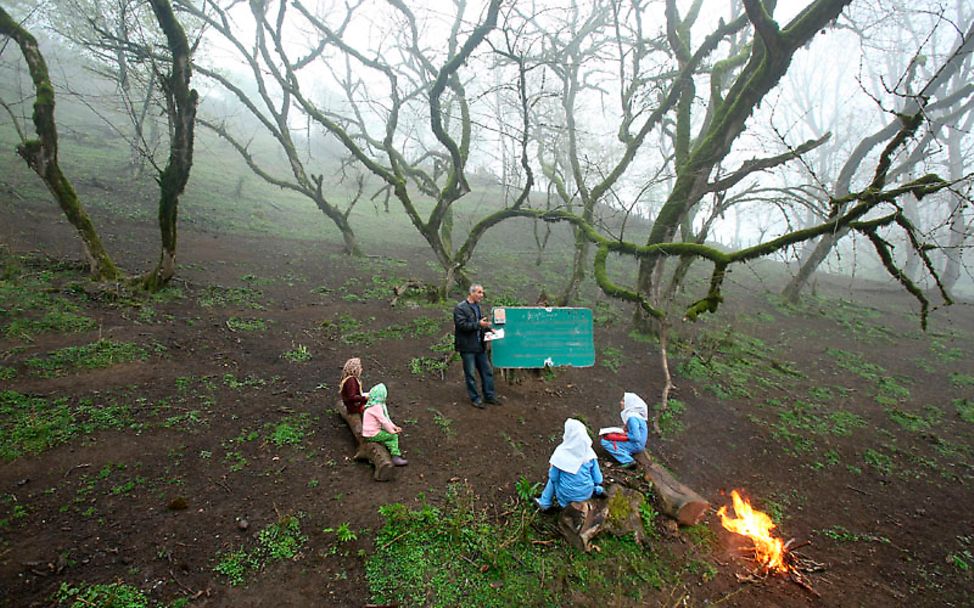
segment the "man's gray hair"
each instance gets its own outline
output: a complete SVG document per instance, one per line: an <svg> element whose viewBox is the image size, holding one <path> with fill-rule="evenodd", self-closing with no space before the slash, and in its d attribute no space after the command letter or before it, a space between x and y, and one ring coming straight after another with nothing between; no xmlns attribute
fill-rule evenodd
<svg viewBox="0 0 974 608"><path fill-rule="evenodd" d="M473 294L478 288L483 290L483 286L480 284L473 284L469 287L468 292L469 294Z"/></svg>

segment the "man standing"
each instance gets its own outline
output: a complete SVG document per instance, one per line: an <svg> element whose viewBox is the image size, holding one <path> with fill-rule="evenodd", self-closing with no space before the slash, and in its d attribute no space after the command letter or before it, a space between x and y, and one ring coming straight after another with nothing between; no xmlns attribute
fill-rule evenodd
<svg viewBox="0 0 974 608"><path fill-rule="evenodd" d="M468 296L454 307L453 313L455 328L455 348L461 356L468 395L474 407L484 409L484 403L499 404L494 388L493 373L487 355L485 345L485 333L491 331L491 324L482 313L480 303L484 297L484 290L480 284L470 285ZM484 402L478 394L476 379L474 374L475 370L480 376L484 396Z"/></svg>

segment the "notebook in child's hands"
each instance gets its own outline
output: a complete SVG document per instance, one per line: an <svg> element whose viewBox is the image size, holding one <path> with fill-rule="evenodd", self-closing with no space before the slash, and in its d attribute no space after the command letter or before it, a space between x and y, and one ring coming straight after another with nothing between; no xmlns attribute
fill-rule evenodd
<svg viewBox="0 0 974 608"><path fill-rule="evenodd" d="M625 430L620 427L604 427L599 430L599 434L600 436L608 434L624 434Z"/></svg>

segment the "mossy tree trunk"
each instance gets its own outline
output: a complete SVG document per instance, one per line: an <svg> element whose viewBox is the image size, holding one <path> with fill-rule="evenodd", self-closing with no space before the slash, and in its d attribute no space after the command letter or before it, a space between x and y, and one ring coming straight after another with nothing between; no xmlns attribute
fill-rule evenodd
<svg viewBox="0 0 974 608"><path fill-rule="evenodd" d="M58 160L58 137L55 119L55 96L45 61L35 38L0 7L0 33L13 39L21 49L28 67L35 89L35 98L32 117L38 139L23 141L17 148L17 152L34 172L38 174L55 198L67 218L80 236L92 278L106 281L119 280L121 273L103 246L97 231L70 182L61 171Z"/></svg>
<svg viewBox="0 0 974 608"><path fill-rule="evenodd" d="M774 22L761 0L744 0L746 15L756 31L747 62L737 75L724 96L712 94L704 127L688 150L685 161L678 165L674 186L657 216L646 245L656 245L672 241L682 221L708 191L708 182L716 166L727 157L733 144L745 128L746 121L766 95L786 73L795 52L838 15L851 0L815 0L783 30ZM649 294L650 300L657 304L666 256L656 254L640 260L636 289L641 293ZM648 317L637 310L637 325L647 328ZM680 37L671 35L671 46L676 47Z"/></svg>
<svg viewBox="0 0 974 608"><path fill-rule="evenodd" d="M159 25L166 37L171 57L171 69L168 75L162 76L162 88L166 99L168 116L171 126L170 152L167 164L159 173L157 179L160 189L158 217L161 236L161 249L159 261L155 269L147 274L142 281L143 286L150 291L158 290L167 284L175 274L177 239L178 203L190 176L193 160L195 122L198 99L197 92L189 87L192 74L190 47L184 31L174 14L169 0L149 0Z"/></svg>

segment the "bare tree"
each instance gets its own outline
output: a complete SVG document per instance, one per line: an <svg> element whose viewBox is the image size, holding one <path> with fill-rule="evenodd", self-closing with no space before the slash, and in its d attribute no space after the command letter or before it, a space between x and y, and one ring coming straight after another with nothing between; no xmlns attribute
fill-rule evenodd
<svg viewBox="0 0 974 608"><path fill-rule="evenodd" d="M240 124L236 125L226 119L200 118L201 124L219 135L237 151L253 172L268 183L300 194L310 199L339 230L343 239L345 252L352 255L361 254L349 217L360 190L351 203L342 208L327 192L325 172L315 173L311 165L323 162L301 149L294 133L295 127L304 117L296 104L293 88L297 87L297 72L315 60L324 49L324 44L310 50L307 56L291 59L283 45L287 3L280 2L274 19L267 18L273 3L250 3L250 13L256 24L252 40L246 39L228 11L216 0L207 0L199 4L177 0L180 7L200 20L230 44L248 71L247 84L239 82L220 67L196 63L197 71L217 83L239 102L250 116L272 137L287 161L291 178L280 175L273 164L253 153L251 143Z"/></svg>
<svg viewBox="0 0 974 608"><path fill-rule="evenodd" d="M49 76L47 65L34 37L0 7L0 33L14 40L22 52L34 84L36 97L33 106L33 121L37 139L29 139L20 131L21 143L17 148L18 153L33 171L38 174L57 201L65 215L80 236L91 276L97 280L118 280L122 274L102 244L97 231L72 185L60 168L58 157L58 134L54 115L55 105L55 92Z"/></svg>
<svg viewBox="0 0 974 608"><path fill-rule="evenodd" d="M972 110L974 87L970 82L970 54L974 47L974 22L969 19L963 30L958 30L956 39L944 62L930 62L918 52L910 61L898 79L896 72L888 73L884 81L898 81L899 89L891 92L898 98L896 107L884 111L890 116L884 125L860 140L846 157L830 189L832 194L843 196L851 190L856 179L863 179L862 165L901 128L903 116L923 112L927 117L925 131L919 134L918 143L902 159L896 159L887 176L888 180L907 179L927 158L931 146L937 143L946 127L959 121ZM825 235L803 253L797 273L783 290L783 296L790 301L796 301L808 280L848 231ZM823 198L819 213L823 216L831 212L830 200ZM925 84L917 85L924 71L928 74ZM828 181L830 176L823 174L820 179ZM951 177L956 180L962 178L959 174Z"/></svg>
<svg viewBox="0 0 974 608"><path fill-rule="evenodd" d="M146 289L157 290L168 282L175 273L178 202L188 180L192 164L193 140L197 94L189 85L191 76L190 63L191 49L183 29L173 12L168 0L149 0L156 20L165 37L170 69L164 73L156 62L170 124L169 158L165 167L158 170L158 182L160 187L159 222L162 243L160 257L157 267L134 281ZM17 150L28 164L44 181L81 237L92 276L99 280L119 280L122 274L102 245L96 230L68 179L61 172L58 162L57 130L54 115L54 88L49 77L46 64L37 46L36 40L3 11L0 32L15 39L24 54L36 89L33 119L38 138L29 141L21 132L22 143ZM155 60L158 56L155 49L130 46L129 41L116 39L124 53Z"/></svg>

